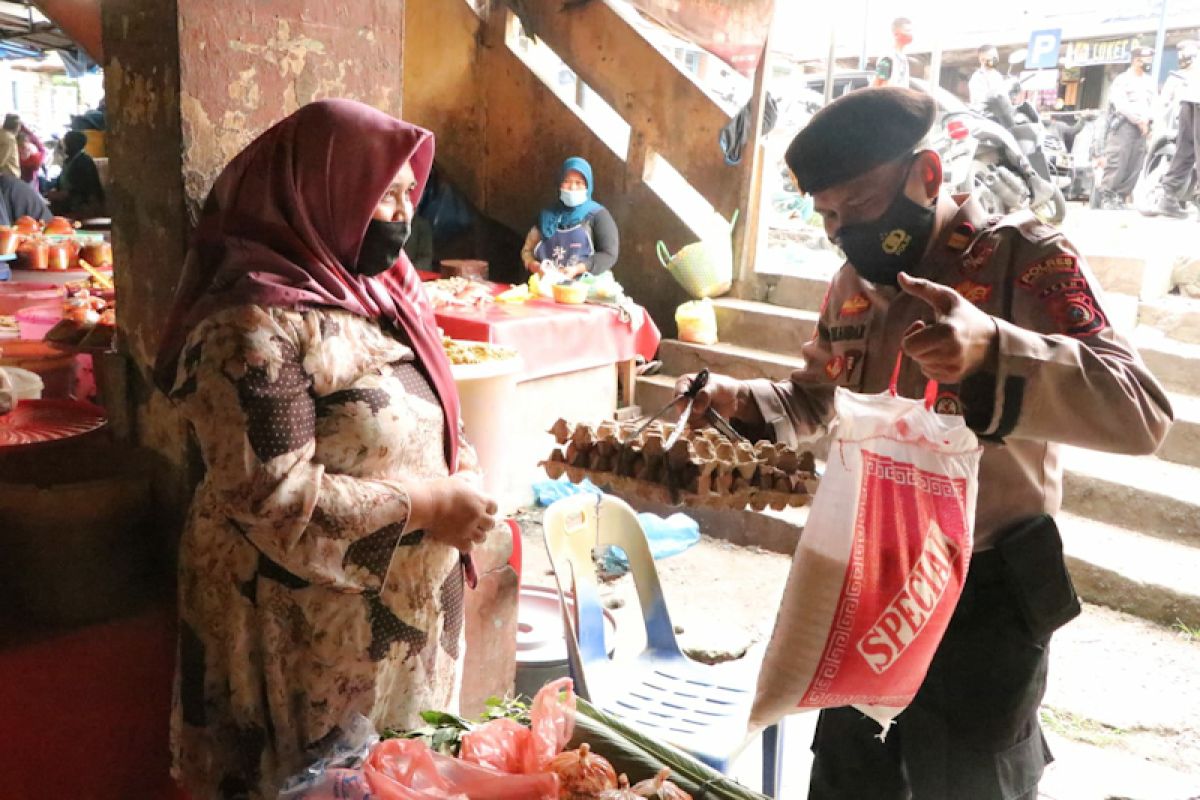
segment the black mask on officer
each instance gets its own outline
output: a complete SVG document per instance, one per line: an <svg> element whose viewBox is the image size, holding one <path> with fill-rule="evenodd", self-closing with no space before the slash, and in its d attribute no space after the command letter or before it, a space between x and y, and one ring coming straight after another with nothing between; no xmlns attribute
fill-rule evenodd
<svg viewBox="0 0 1200 800"><path fill-rule="evenodd" d="M993 69L997 67L998 61L998 57L988 57L983 60L983 65L985 68L989 68Z"/></svg>
<svg viewBox="0 0 1200 800"><path fill-rule="evenodd" d="M860 276L873 283L894 287L898 286L898 274L902 271L911 271L920 261L932 236L935 219L934 205L922 205L909 198L905 191L908 169L905 178L888 208L875 220L843 226L837 232L837 243Z"/></svg>
<svg viewBox="0 0 1200 800"><path fill-rule="evenodd" d="M411 227L409 221L403 220L394 222L371 219L365 232L355 270L360 275L373 276L383 273L393 266L398 259L409 236Z"/></svg>

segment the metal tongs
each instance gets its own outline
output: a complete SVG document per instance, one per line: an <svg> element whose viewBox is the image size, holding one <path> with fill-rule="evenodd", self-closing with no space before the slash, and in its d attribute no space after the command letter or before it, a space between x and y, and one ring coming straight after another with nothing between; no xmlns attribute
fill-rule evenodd
<svg viewBox="0 0 1200 800"><path fill-rule="evenodd" d="M679 438L689 419L695 398L709 382L710 374L708 368L703 368L690 380L687 389L681 394L677 395L639 427L634 433L634 437L640 435L652 424L677 405L681 399L687 399L686 404L678 419L677 425L664 445L664 449L669 450ZM705 418L717 431L732 441L749 441L737 432L727 420L710 407L705 412Z"/></svg>

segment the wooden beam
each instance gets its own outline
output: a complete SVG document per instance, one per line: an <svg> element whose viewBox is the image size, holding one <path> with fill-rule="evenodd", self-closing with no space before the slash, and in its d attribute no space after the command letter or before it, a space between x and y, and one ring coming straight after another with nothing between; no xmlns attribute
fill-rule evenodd
<svg viewBox="0 0 1200 800"><path fill-rule="evenodd" d="M563 9L562 0L523 0L536 24L536 33L594 92L610 104L645 140L648 147L661 155L726 218L739 206L739 190L744 170L726 165L717 141L720 129L729 122L730 116L690 77L605 2L592 2L578 8Z"/></svg>
<svg viewBox="0 0 1200 800"><path fill-rule="evenodd" d="M761 141L763 134L763 118L767 95L765 77L769 72L770 38L769 34L763 48L754 82L750 108L751 125L749 138L743 150L743 166L748 167L743 172L739 196L741 210L739 226L735 232L735 279L739 284L753 281L760 240L761 209L763 188L762 183L763 162Z"/></svg>

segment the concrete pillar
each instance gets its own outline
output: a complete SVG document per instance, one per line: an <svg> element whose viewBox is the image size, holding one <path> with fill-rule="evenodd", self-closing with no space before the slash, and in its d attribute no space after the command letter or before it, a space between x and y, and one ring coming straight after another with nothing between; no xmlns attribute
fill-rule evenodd
<svg viewBox="0 0 1200 800"><path fill-rule="evenodd" d="M105 0L101 9L108 120L107 142L112 188L108 194L119 297L118 320L120 345L130 364L127 409L109 409L127 437L149 448L164 461L158 499L172 517L183 512L188 494L186 433L165 399L150 389L149 374L185 255L189 232L212 182L223 166L257 134L308 101L335 96L355 98L398 116L401 110L404 1L400 0L343 0L299 4L281 0L154 0Z"/></svg>

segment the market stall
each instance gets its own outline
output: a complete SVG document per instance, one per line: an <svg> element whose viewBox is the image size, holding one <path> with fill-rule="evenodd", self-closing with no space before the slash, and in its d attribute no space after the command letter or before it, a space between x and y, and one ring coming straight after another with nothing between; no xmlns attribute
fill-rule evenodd
<svg viewBox="0 0 1200 800"><path fill-rule="evenodd" d="M458 278L426 282L439 324L450 339L483 342L516 350L522 363L515 375L515 390L493 405L488 423L502 426L507 434L496 446L506 447L507 454L489 462L504 467L508 484L499 490L511 504L527 501L538 463L554 442L546 431L562 416L583 419L611 419L619 406L631 406L636 358L652 359L662 337L652 319L638 306L608 298L582 302L563 302L540 296L526 296L522 288ZM473 420L466 419L469 437Z"/></svg>

